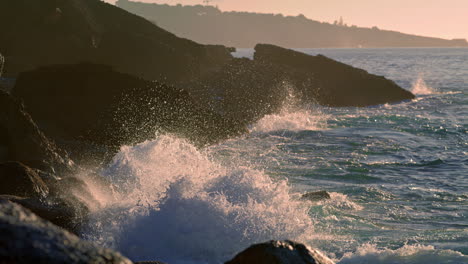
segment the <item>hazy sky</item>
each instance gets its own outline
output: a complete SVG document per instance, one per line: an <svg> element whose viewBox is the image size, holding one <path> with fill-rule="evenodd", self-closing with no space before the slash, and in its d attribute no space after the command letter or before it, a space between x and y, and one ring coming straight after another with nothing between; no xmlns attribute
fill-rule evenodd
<svg viewBox="0 0 468 264"><path fill-rule="evenodd" d="M456 38L468 38L468 0L290 0L286 1L282 0L211 0L211 4L216 5L223 10L249 11L271 13L281 13L288 15L304 14L308 18L321 21L332 22L342 16L346 24L367 27L377 26L382 29L387 29L425 36L431 36L451 39ZM203 0L137 0L143 2L178 4L202 4ZM116 0L105 0L113 3Z"/></svg>

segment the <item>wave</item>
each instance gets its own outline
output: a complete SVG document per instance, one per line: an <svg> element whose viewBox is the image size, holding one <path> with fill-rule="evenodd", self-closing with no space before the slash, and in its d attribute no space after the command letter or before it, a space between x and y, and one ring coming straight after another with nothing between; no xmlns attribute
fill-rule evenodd
<svg viewBox="0 0 468 264"><path fill-rule="evenodd" d="M266 133L274 131L286 130L291 131L319 130L326 129L326 123L327 117L319 112L318 111L314 112L310 110L300 110L294 111L284 110L277 114L266 115L256 123L250 129L251 133Z"/></svg>
<svg viewBox="0 0 468 264"><path fill-rule="evenodd" d="M468 263L468 256L456 251L437 249L433 246L413 245L406 245L400 248L394 250L390 249L378 249L374 244L365 244L360 247L353 253L346 253L337 264L377 263L387 264L385 263L417 264L436 263L440 264L449 263Z"/></svg>
<svg viewBox="0 0 468 264"><path fill-rule="evenodd" d="M229 167L218 164L210 155L208 151L200 151L186 141L170 136L162 136L153 141L148 141L132 147L124 146L104 173L116 186L107 202L105 207L92 214L85 237L107 247L115 248L134 260L162 260L171 263L220 263L229 259L236 253L254 243L275 239L296 239L302 242L313 233L313 224L307 213L307 208L304 203L293 199L286 181L282 180L274 181L262 171L240 166Z"/></svg>
<svg viewBox="0 0 468 264"><path fill-rule="evenodd" d="M413 83L411 92L416 95L429 95L434 94L437 92L433 88L427 85L422 76L421 74L414 83Z"/></svg>

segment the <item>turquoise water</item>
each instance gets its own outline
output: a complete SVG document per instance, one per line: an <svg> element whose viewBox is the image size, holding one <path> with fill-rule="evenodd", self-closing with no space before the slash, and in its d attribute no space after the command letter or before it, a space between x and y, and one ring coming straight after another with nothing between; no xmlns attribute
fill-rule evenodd
<svg viewBox="0 0 468 264"><path fill-rule="evenodd" d="M319 249L339 263L468 263L468 96L468 49L308 49L303 51L313 55L318 53L389 78L416 94L416 100L393 104L362 108L330 108L313 105L299 107L286 104L281 113L265 117L253 126L249 135L201 150L196 149L185 141L165 135L136 146L123 148L104 173L112 178L125 179L132 189L124 194L128 203L113 200L108 203L108 210L97 213L88 236L106 246L115 247L135 260L156 259L177 263L220 263L250 244L270 239L297 239ZM324 190L331 194L331 199L320 201L304 201L298 198L304 193ZM250 57L253 50L239 50L236 55ZM112 228L101 226L111 218ZM117 220L116 215L125 216Z"/></svg>

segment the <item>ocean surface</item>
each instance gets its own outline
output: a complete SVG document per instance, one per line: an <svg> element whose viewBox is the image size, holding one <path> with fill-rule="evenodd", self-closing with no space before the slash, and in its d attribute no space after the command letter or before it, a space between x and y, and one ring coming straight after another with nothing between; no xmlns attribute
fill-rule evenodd
<svg viewBox="0 0 468 264"><path fill-rule="evenodd" d="M280 113L265 117L250 127L251 134L200 150L182 139L169 135L156 135L155 139L133 146L123 146L111 163L100 172L118 186L117 190L105 191L97 185L91 185L94 193L103 206L94 212L84 236L102 245L117 249L133 260L158 260L170 263L222 263L253 243L276 239L291 239L304 242L320 250L338 263L468 263L468 49L426 49L302 49L306 54L321 54L390 79L417 95L415 100L363 108L331 108L314 105L300 106L294 103L295 95L291 94ZM314 191L328 191L332 199L310 201L301 199L302 194ZM253 49L236 51L235 56L252 57Z"/></svg>

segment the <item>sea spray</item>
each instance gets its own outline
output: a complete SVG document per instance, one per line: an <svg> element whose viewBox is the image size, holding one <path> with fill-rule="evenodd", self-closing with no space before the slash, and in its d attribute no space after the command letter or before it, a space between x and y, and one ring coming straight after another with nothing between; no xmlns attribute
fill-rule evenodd
<svg viewBox="0 0 468 264"><path fill-rule="evenodd" d="M313 226L304 204L291 198L287 182L283 180L273 181L262 171L240 166L220 166L208 151L202 152L183 140L170 136L162 136L153 141L148 141L132 147L123 147L112 163L104 173L118 187L106 207L92 214L86 237L95 241L104 246L116 248L134 260L161 260L173 263L193 262L202 263L221 263L251 244L272 239L295 239L303 241L312 234Z"/></svg>
<svg viewBox="0 0 468 264"><path fill-rule="evenodd" d="M385 248L381 249L372 244L364 244L353 253L346 253L338 263L339 264L349 264L372 263L380 263L384 264L397 263L426 264L427 263L458 263L456 264L468 263L468 256L456 251L450 250L445 250L437 249L433 246L415 245L405 245L402 247L394 250Z"/></svg>
<svg viewBox="0 0 468 264"><path fill-rule="evenodd" d="M434 94L435 92L435 90L427 85L423 78L424 77L420 74L417 79L413 84L412 87L411 92L416 95L427 95Z"/></svg>
<svg viewBox="0 0 468 264"><path fill-rule="evenodd" d="M329 117L321 112L320 108L314 105L306 105L302 104L294 90L288 83L285 87L287 91L287 96L283 102L282 108L279 112L265 116L251 126L250 131L253 133L265 133L282 130L294 131L317 130L321 130L326 128L326 121Z"/></svg>

